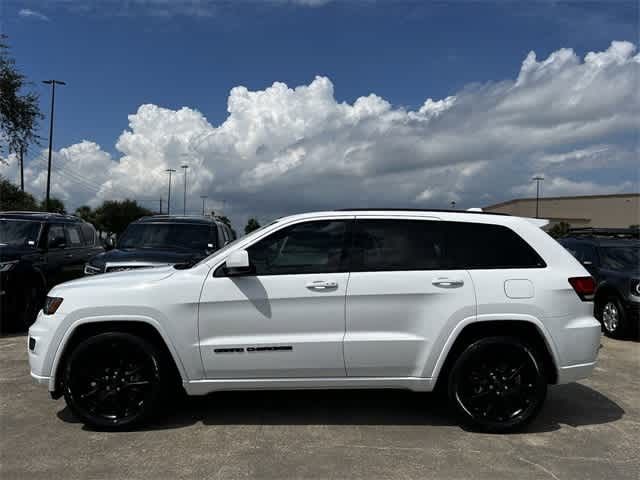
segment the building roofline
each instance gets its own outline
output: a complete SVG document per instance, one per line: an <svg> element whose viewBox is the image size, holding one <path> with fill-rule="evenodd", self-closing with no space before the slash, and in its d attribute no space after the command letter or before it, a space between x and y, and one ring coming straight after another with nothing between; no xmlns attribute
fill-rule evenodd
<svg viewBox="0 0 640 480"><path fill-rule="evenodd" d="M640 192L634 192L632 193L608 194L585 195L569 196L540 197L539 201L556 200L581 199L609 198L624 197L640 197ZM521 197L483 207L483 209L487 209L500 207L523 201L536 201L536 197Z"/></svg>

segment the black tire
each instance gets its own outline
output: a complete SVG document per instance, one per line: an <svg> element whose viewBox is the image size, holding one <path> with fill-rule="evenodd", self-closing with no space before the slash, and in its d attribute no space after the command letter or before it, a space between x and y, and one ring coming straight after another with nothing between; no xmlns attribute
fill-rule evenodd
<svg viewBox="0 0 640 480"><path fill-rule="evenodd" d="M167 383L164 377L166 370L161 368L161 357L157 348L151 343L138 336L122 332L107 332L90 337L80 342L69 355L64 367L63 376L63 391L66 403L74 414L84 423L92 428L116 430L128 429L139 425L150 419L157 410Z"/></svg>
<svg viewBox="0 0 640 480"><path fill-rule="evenodd" d="M597 303L597 309L596 316L601 323L604 334L610 337L619 339L626 338L629 334L629 326L626 313L618 297L611 295L606 297Z"/></svg>
<svg viewBox="0 0 640 480"><path fill-rule="evenodd" d="M543 405L547 390L547 380L543 370L543 362L540 356L532 347L515 337L488 337L476 341L467 347L454 362L449 378L448 387L449 399L455 406L463 422L478 430L495 433L505 433L521 429L535 417Z"/></svg>

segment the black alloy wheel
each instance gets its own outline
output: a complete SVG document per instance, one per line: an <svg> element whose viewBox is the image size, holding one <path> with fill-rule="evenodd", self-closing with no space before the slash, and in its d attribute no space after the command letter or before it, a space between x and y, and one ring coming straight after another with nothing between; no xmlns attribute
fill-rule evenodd
<svg viewBox="0 0 640 480"><path fill-rule="evenodd" d="M89 426L102 429L124 429L140 424L155 412L161 396L163 382L160 365L160 356L157 350L152 344L137 336L119 332L109 332L97 335L84 340L75 347L66 363L64 371L64 394L67 404L75 415Z"/></svg>
<svg viewBox="0 0 640 480"><path fill-rule="evenodd" d="M456 360L449 379L449 396L465 422L483 431L498 433L503 433L520 429L534 418L543 404L547 389L547 382L542 367L542 360L534 349L515 337L489 337L477 341L468 346Z"/></svg>

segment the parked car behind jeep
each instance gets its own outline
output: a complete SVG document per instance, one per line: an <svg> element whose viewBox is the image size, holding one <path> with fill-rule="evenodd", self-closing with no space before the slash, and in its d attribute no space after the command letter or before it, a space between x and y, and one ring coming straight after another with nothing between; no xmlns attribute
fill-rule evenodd
<svg viewBox="0 0 640 480"><path fill-rule="evenodd" d="M640 240L638 236L638 229L604 229L587 228L570 230L567 235L558 241L579 260L592 275L597 283L594 305L594 315L602 324L605 334L611 337L620 338L636 335L640 332Z"/></svg>
<svg viewBox="0 0 640 480"><path fill-rule="evenodd" d="M108 240L107 247L108 251L91 258L85 266L84 271L86 275L186 263L196 263L236 238L233 232L225 223L211 217L155 215L142 218L130 224L116 242Z"/></svg>
<svg viewBox="0 0 640 480"><path fill-rule="evenodd" d="M24 329L32 324L44 302L46 292L59 283L82 276L84 263L90 258L103 251L93 226L75 216L38 212L0 212L0 330L8 330Z"/></svg>

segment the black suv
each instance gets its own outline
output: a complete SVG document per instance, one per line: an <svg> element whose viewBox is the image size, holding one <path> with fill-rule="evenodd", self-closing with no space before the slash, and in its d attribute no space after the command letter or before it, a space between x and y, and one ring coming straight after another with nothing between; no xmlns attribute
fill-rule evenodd
<svg viewBox="0 0 640 480"><path fill-rule="evenodd" d="M156 215L142 218L130 224L118 239L117 244L108 244L107 247L110 251L97 255L86 264L84 273L88 275L164 265L187 263L195 263L235 239L235 234L225 223L213 217L200 217Z"/></svg>
<svg viewBox="0 0 640 480"><path fill-rule="evenodd" d="M0 212L0 330L24 329L32 323L43 304L47 291L56 284L82 276L84 264L90 258L104 250L92 225L75 216L40 212Z"/></svg>
<svg viewBox="0 0 640 480"><path fill-rule="evenodd" d="M640 322L640 242L638 229L607 229L585 228L571 230L558 241L580 261L596 280L597 286L594 303L595 315L602 323L604 331L608 336L620 338L633 334L638 335Z"/></svg>

